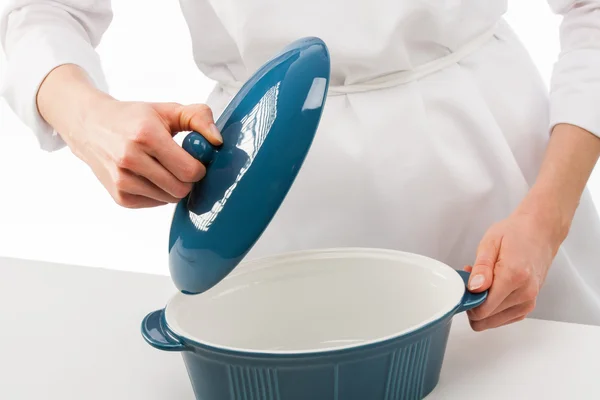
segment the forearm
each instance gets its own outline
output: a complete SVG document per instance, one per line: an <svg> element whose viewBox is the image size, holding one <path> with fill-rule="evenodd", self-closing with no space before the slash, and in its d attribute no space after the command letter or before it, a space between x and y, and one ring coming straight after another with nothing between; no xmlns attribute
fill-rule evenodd
<svg viewBox="0 0 600 400"><path fill-rule="evenodd" d="M15 0L9 3L0 13L0 46L6 55L5 80L0 94L15 113L37 138L41 148L48 151L58 150L64 146L64 141L40 115L36 100L41 84L51 71L65 65L78 65L92 78L95 87L108 91L98 54L95 50L112 19L110 0L48 1Z"/></svg>
<svg viewBox="0 0 600 400"><path fill-rule="evenodd" d="M37 96L37 106L41 116L47 122L59 133L65 142L70 143L74 132L83 125L86 117L86 111L90 110L99 99L111 97L96 88L84 70L74 64L66 64L58 67L50 72L40 86Z"/></svg>
<svg viewBox="0 0 600 400"><path fill-rule="evenodd" d="M566 124L558 124L553 130L537 180L517 211L536 216L547 228L551 238L555 241L557 246L563 241L567 234L582 194L600 155L600 139L585 130L575 126Z"/></svg>

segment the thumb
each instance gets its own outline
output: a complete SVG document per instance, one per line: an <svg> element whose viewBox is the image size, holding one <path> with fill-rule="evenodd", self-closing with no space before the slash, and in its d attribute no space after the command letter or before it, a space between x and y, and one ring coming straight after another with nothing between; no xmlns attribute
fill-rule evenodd
<svg viewBox="0 0 600 400"><path fill-rule="evenodd" d="M207 105L203 104L183 105L176 103L161 103L153 105L155 109L169 126L172 135L184 131L195 131L199 133L209 141L212 145L219 145L223 143L221 134L215 124L212 111Z"/></svg>
<svg viewBox="0 0 600 400"><path fill-rule="evenodd" d="M468 289L472 292L481 292L490 288L493 281L494 267L498 258L500 247L500 236L494 233L488 232L481 241L477 250L476 259L472 267L468 285Z"/></svg>

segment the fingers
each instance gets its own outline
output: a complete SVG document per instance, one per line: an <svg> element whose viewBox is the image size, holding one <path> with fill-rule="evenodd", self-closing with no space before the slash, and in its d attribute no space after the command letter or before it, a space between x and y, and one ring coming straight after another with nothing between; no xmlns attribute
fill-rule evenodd
<svg viewBox="0 0 600 400"><path fill-rule="evenodd" d="M470 268L470 276L468 285L470 292L481 292L488 289L488 295L486 301L480 306L467 312L470 320L475 321L480 321L490 317L498 312L498 308L503 305L505 301L519 286L515 286L510 274L505 273L507 269L503 267L503 263L499 256L502 249L502 234L496 232L496 228L492 227L486 234L478 246L475 264Z"/></svg>
<svg viewBox="0 0 600 400"><path fill-rule="evenodd" d="M202 179L206 172L205 166L189 154L173 140L171 136L179 131L193 130L198 132L214 145L222 145L222 138L214 123L211 109L204 105L183 106L175 103L159 103L152 106L165 122L169 130L169 135L150 135L144 140L142 134L142 141L147 153L153 157L181 182L193 183Z"/></svg>
<svg viewBox="0 0 600 400"><path fill-rule="evenodd" d="M481 320L487 318L492 315L495 311L515 289L515 287L507 276L500 274L496 274L494 281L494 285L489 289L486 301L480 306L467 312L471 320Z"/></svg>
<svg viewBox="0 0 600 400"><path fill-rule="evenodd" d="M174 203L185 197L185 193L181 197L172 195L156 186L145 178L126 170L122 170L118 172L118 177L115 181L115 187L120 196L127 195L133 195L146 197L164 203Z"/></svg>
<svg viewBox="0 0 600 400"><path fill-rule="evenodd" d="M147 208L160 206L167 204L147 197L135 195L124 193L122 193L115 198L116 203L121 206L126 208L135 209Z"/></svg>
<svg viewBox="0 0 600 400"><path fill-rule="evenodd" d="M118 160L117 167L122 170L131 172L134 174L145 178L159 189L169 195L168 198L158 199L170 202L185 197L191 189L192 184L181 180L170 172L165 166L160 164L157 160L142 151L138 151L134 147ZM119 170L117 170L114 180L119 181L123 180L122 184L128 188L133 184L131 177ZM195 175L191 178L198 180L204 176L205 168L198 162L194 163L200 164L200 169L192 171ZM150 191L147 184L142 187L137 187L142 184L137 182L136 190ZM133 193L137 195L143 193Z"/></svg>
<svg viewBox="0 0 600 400"><path fill-rule="evenodd" d="M197 104L184 106L176 103L161 103L154 106L161 116L168 124L172 134L184 131L196 131L201 134L212 144L217 146L223 143L221 134L215 124L212 111L207 105L201 104Z"/></svg>
<svg viewBox="0 0 600 400"><path fill-rule="evenodd" d="M475 331L481 331L501 326L524 319L535 307L535 301L529 301L527 302L518 304L508 308L488 318L481 320L470 320L471 328Z"/></svg>
<svg viewBox="0 0 600 400"><path fill-rule="evenodd" d="M528 315L523 315L508 321L496 327L499 327L509 325L518 322L523 321L527 316Z"/></svg>
<svg viewBox="0 0 600 400"><path fill-rule="evenodd" d="M106 188L115 202L122 207L136 209L160 206L168 203L159 199L163 196L156 193L150 190L141 189L143 185L136 181L143 179L125 171L121 171L117 180L109 173L106 171L96 175ZM164 193L165 198L169 195ZM136 194L130 192L137 192ZM149 197L147 194L151 194Z"/></svg>
<svg viewBox="0 0 600 400"><path fill-rule="evenodd" d="M116 161L118 166L132 171L147 178L155 184L172 195L178 197L182 187L187 183L195 183L204 177L206 170L203 165L189 154L173 140L167 128L158 121L150 120L139 127L131 142L122 149L122 153ZM141 155L150 156L144 159ZM155 163L149 163L153 158ZM165 171L160 172L157 167Z"/></svg>
<svg viewBox="0 0 600 400"><path fill-rule="evenodd" d="M204 165L193 157L175 142L170 136L163 140L159 140L157 145L148 148L148 154L153 157L171 174L179 181L185 183L193 183L202 179L206 173L206 169Z"/></svg>
<svg viewBox="0 0 600 400"><path fill-rule="evenodd" d="M491 314L497 314L502 312L510 308L523 303L535 302L538 295L539 291L532 283L528 285L513 291L510 295L508 295L505 299ZM478 316L474 315L473 318L478 320Z"/></svg>
<svg viewBox="0 0 600 400"><path fill-rule="evenodd" d="M496 263L496 268L494 280L494 284L489 290L488 297L484 303L480 306L467 312L472 328L477 331L495 328L513 323L524 319L528 314L534 310L539 290L539 286L534 280L526 279L526 268L517 268L512 264L507 267L501 261Z"/></svg>
<svg viewBox="0 0 600 400"><path fill-rule="evenodd" d="M494 275L494 268L497 260L501 245L501 236L490 230L481 241L476 254L476 260L472 268L469 280L468 287L471 292L477 293L489 289L492 284Z"/></svg>

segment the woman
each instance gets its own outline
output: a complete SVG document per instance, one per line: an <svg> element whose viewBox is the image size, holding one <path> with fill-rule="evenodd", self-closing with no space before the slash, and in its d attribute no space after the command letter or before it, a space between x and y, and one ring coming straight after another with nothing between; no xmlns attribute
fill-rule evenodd
<svg viewBox="0 0 600 400"><path fill-rule="evenodd" d="M289 42L305 36L318 36L328 44L332 58L331 92L313 147L287 199L249 257L316 247L357 246L394 248L431 256L457 268L473 269L469 285L472 291L490 290L487 302L469 313L470 324L476 332L516 322L527 316L600 325L600 245L600 223L585 186L600 153L600 0L549 0L553 11L564 16L561 32L562 51L554 73L550 97L523 47L502 18L507 1L451 0L290 1L274 0L180 0L192 36L194 56L199 69L218 83L205 106L116 101L108 93L95 49L112 18L109 0L13 1L2 16L1 39L8 58L8 72L3 94L14 111L34 131L43 149L53 150L66 146L88 164L118 204L133 208L173 203L186 195L194 181L201 179L206 170L170 138L179 131L197 130L217 145L221 139L213 121L252 72Z"/></svg>

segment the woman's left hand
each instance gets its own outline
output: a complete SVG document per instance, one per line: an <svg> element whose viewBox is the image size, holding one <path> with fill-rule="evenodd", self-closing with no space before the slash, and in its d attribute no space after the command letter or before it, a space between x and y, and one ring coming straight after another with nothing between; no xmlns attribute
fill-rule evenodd
<svg viewBox="0 0 600 400"><path fill-rule="evenodd" d="M562 240L554 233L550 223L550 218L523 212L517 212L506 219L492 226L485 234L478 248L475 265L464 268L471 273L468 287L471 292L481 292L489 289L488 297L482 305L467 312L473 330L482 331L523 320L535 307L538 294L545 280L548 271Z"/></svg>
<svg viewBox="0 0 600 400"><path fill-rule="evenodd" d="M474 266L464 268L471 272L469 290L476 293L489 289L487 300L480 306L468 311L471 327L477 332L523 320L535 307L537 298L556 253L567 236L582 194L588 180L600 157L600 140L597 136L579 127L568 124L557 124L552 131L544 159L535 183L514 212L506 219L493 226L487 231L479 245Z"/></svg>

